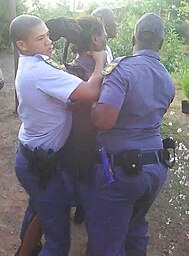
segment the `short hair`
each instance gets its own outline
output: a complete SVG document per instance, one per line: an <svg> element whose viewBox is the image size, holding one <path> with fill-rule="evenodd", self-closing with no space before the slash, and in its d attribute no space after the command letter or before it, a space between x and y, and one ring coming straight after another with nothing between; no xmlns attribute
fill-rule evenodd
<svg viewBox="0 0 189 256"><path fill-rule="evenodd" d="M106 7L102 8L98 8L94 10L91 14L91 16L95 18L100 17L102 17L105 22L107 17L107 16L112 15L114 15L114 13L112 9L108 8L104 8Z"/></svg>
<svg viewBox="0 0 189 256"><path fill-rule="evenodd" d="M43 22L39 17L31 15L22 15L18 16L14 19L12 21L10 25L9 30L10 37L14 45L15 45L18 40L25 40L27 37L30 31L30 29L42 23Z"/></svg>

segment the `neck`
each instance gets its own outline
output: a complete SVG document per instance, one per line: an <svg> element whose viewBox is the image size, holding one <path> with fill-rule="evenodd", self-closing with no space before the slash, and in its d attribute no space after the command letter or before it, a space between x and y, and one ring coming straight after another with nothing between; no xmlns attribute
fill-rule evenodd
<svg viewBox="0 0 189 256"><path fill-rule="evenodd" d="M140 47L134 46L133 49L133 54L135 54L139 51L144 50L150 50L158 52L159 49L158 49L154 47L147 47L149 48L145 47Z"/></svg>
<svg viewBox="0 0 189 256"><path fill-rule="evenodd" d="M78 53L78 57L84 57L89 56L87 53L87 51L82 51Z"/></svg>

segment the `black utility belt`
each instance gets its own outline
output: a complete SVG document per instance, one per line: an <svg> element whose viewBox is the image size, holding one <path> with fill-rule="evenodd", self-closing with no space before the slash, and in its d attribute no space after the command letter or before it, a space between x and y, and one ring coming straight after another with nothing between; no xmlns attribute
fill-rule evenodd
<svg viewBox="0 0 189 256"><path fill-rule="evenodd" d="M160 162L164 163L164 149L162 149L155 151L144 151L136 149L132 149L130 150L123 150L117 154L111 154L107 152L106 153L106 162L108 158L108 160L112 170L114 170L114 166L119 166L123 168L125 174L128 175L132 176L133 175L137 175L141 172L143 165L154 164ZM98 157L98 162L104 165L103 158ZM100 154L101 150L100 148L98 156Z"/></svg>
<svg viewBox="0 0 189 256"><path fill-rule="evenodd" d="M26 159L29 160L31 159L33 152L33 151L26 147L20 142L19 145L19 149L20 147L21 152Z"/></svg>
<svg viewBox="0 0 189 256"><path fill-rule="evenodd" d="M19 145L21 151L25 158L26 156L27 160L30 160L32 157L37 156L40 158L52 158L57 159L60 155L63 150L63 149L62 147L59 151L55 152L54 151L53 149L50 149L47 151L44 150L39 147L36 147L33 151L29 149L29 148L25 146L20 142Z"/></svg>
<svg viewBox="0 0 189 256"><path fill-rule="evenodd" d="M63 151L62 147L58 152L54 152L54 150L52 149L48 149L50 150L46 151L39 147L36 147L33 151L28 148L21 143L19 143L20 150L23 155L28 161L28 169L32 175L38 176L39 180L39 187L41 188L45 188L50 180L53 176L56 171L56 168L57 162L61 156Z"/></svg>
<svg viewBox="0 0 189 256"><path fill-rule="evenodd" d="M141 161L139 162L143 165L153 164L159 162L157 161L161 161L163 153L163 149L161 149L157 151L145 152L140 150L136 150L135 149L131 150L124 150L118 154L115 154L114 157L114 164L119 166L123 164L123 161L127 160L128 161L133 162L133 165L137 159Z"/></svg>

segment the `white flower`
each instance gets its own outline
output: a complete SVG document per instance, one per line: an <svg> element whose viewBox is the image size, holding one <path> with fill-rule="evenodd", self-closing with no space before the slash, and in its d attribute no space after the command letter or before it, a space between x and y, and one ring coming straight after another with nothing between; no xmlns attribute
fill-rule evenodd
<svg viewBox="0 0 189 256"><path fill-rule="evenodd" d="M169 217L166 222L167 226L168 225L172 222L170 217Z"/></svg>

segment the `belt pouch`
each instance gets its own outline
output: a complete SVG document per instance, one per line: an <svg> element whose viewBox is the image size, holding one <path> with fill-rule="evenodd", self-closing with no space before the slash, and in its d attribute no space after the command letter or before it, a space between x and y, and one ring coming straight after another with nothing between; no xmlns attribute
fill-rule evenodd
<svg viewBox="0 0 189 256"><path fill-rule="evenodd" d="M137 149L133 149L129 150L123 150L121 153L121 162L122 162L121 166L123 167L125 175L129 176L138 175L139 175L142 169L143 164L142 161L142 151Z"/></svg>

